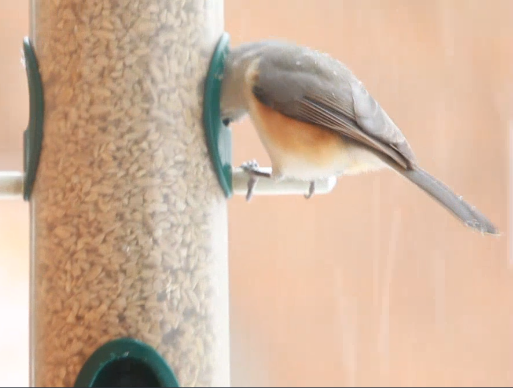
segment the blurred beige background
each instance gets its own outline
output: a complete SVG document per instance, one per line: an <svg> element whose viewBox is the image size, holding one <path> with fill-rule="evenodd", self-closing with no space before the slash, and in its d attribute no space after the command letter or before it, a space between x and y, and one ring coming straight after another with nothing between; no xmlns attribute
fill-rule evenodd
<svg viewBox="0 0 513 388"><path fill-rule="evenodd" d="M484 237L463 227L429 197L391 172L341 178L332 194L306 200L301 197L256 197L248 205L241 196L230 200L230 270L233 385L341 386L346 385L485 385L512 386L513 382L513 263L510 257L510 132L513 126L513 2L506 0L417 1L339 0L225 0L225 25L234 43L276 36L312 46L342 59L357 75L405 133L423 166L456 190L495 221L504 233L500 239ZM28 382L28 206L20 201L0 202L0 348L0 386L26 386ZM21 169L22 132L27 124L28 100L25 73L20 64L22 38L28 33L28 1L0 0L0 169ZM234 126L234 165L255 157L264 165L269 161L249 121Z"/></svg>

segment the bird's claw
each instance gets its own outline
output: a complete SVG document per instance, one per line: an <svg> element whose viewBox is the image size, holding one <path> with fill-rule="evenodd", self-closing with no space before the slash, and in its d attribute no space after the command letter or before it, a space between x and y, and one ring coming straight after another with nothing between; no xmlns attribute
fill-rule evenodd
<svg viewBox="0 0 513 388"><path fill-rule="evenodd" d="M246 196L246 201L248 201L252 198L253 192L259 177L265 177L270 178L271 174L260 169L258 164L256 160L251 160L241 164L241 168L248 174L250 175L250 179L248 181L248 190Z"/></svg>
<svg viewBox="0 0 513 388"><path fill-rule="evenodd" d="M253 175L251 175L247 185L248 188L246 196L246 200L248 203L251 199L253 194L254 187L255 187L258 180L258 178Z"/></svg>
<svg viewBox="0 0 513 388"><path fill-rule="evenodd" d="M308 193L304 196L306 199L310 199L313 195L315 192L315 181L311 181L309 186L309 190Z"/></svg>
<svg viewBox="0 0 513 388"><path fill-rule="evenodd" d="M242 163L240 167L245 171L248 173L252 173L259 170L259 166L257 161L253 159L254 160L247 161Z"/></svg>

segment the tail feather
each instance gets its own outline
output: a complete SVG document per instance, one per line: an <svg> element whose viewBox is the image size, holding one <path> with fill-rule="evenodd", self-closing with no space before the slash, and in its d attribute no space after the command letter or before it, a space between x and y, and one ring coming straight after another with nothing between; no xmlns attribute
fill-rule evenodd
<svg viewBox="0 0 513 388"><path fill-rule="evenodd" d="M455 194L450 188L427 172L416 166L411 169L406 170L398 166L393 166L394 169L403 176L415 184L436 200L467 226L474 229L484 234L499 235L500 233L497 227L475 207L464 201L462 197Z"/></svg>

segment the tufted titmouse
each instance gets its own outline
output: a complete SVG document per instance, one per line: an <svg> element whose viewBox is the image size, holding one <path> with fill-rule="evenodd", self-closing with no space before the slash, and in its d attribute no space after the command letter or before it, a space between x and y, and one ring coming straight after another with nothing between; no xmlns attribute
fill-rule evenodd
<svg viewBox="0 0 513 388"><path fill-rule="evenodd" d="M278 180L287 177L311 182L308 198L316 191L313 181L317 179L376 170L386 167L391 168L421 188L468 226L486 234L499 234L498 229L482 214L445 185L418 166L413 152L404 135L360 82L345 65L324 53L283 41L267 40L243 44L232 49L226 57L221 94L221 115L225 125L249 115L271 160L272 173L262 172L256 162L246 162L242 166L252 177L248 186L247 200L251 198L253 188L259 175Z"/></svg>

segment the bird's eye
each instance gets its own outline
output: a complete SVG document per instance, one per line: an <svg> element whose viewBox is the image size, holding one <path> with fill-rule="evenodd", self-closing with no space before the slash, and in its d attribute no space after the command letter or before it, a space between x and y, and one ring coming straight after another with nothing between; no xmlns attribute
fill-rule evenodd
<svg viewBox="0 0 513 388"><path fill-rule="evenodd" d="M226 118L222 120L223 125L225 126L229 126L229 125L231 121L229 118Z"/></svg>

